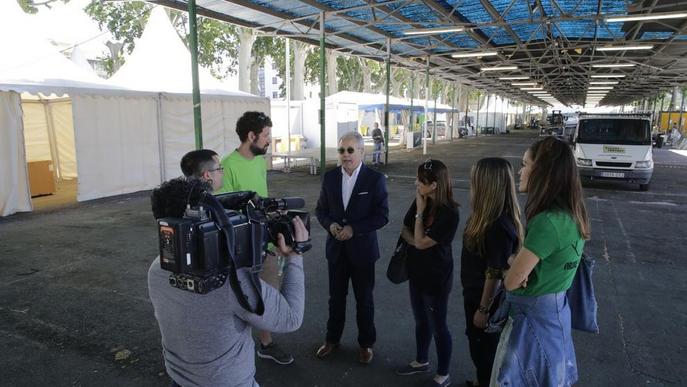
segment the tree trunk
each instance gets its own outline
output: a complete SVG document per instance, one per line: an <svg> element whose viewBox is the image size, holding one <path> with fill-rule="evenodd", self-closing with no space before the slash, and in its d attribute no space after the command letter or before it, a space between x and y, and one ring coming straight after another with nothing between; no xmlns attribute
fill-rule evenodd
<svg viewBox="0 0 687 387"><path fill-rule="evenodd" d="M252 29L240 28L239 31L239 38L240 38L238 59L239 65L239 91L251 92L251 67L252 63L251 56L253 44L256 38Z"/></svg>
<svg viewBox="0 0 687 387"><path fill-rule="evenodd" d="M336 74L337 68L337 61L338 53L333 50L327 49L325 53L326 53L326 60L327 82L327 95L333 95L338 91Z"/></svg>
<svg viewBox="0 0 687 387"><path fill-rule="evenodd" d="M674 111L677 110L678 103L679 103L678 95L679 91L679 86L674 86L671 95L671 97L669 109L670 111Z"/></svg>
<svg viewBox="0 0 687 387"><path fill-rule="evenodd" d="M305 60L310 46L303 42L292 40L291 45L294 65L293 68L293 75L291 93L291 100L304 100L305 68Z"/></svg>
<svg viewBox="0 0 687 387"><path fill-rule="evenodd" d="M358 57L358 59L360 64L361 70L363 77L363 92L368 93L372 93L372 75L371 70L368 65L366 59Z"/></svg>
<svg viewBox="0 0 687 387"><path fill-rule="evenodd" d="M260 65L256 58L252 58L250 68L250 93L254 95L260 95L259 85L258 78L258 73Z"/></svg>
<svg viewBox="0 0 687 387"><path fill-rule="evenodd" d="M400 98L401 94L401 87L403 82L402 75L402 69L393 67L391 73L391 94Z"/></svg>

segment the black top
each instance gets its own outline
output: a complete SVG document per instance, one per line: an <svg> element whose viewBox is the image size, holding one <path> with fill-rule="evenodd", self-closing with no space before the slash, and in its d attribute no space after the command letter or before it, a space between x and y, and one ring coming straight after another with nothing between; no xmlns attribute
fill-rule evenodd
<svg viewBox="0 0 687 387"><path fill-rule="evenodd" d="M372 133L372 135L374 143L383 143L384 141L383 133L382 132L380 128L375 128Z"/></svg>
<svg viewBox="0 0 687 387"><path fill-rule="evenodd" d="M424 222L425 226L425 235L438 243L425 250L419 250L409 245L407 264L410 282L414 285L422 288L429 293L435 294L439 293L450 292L453 281L453 269L454 265L451 244L455 236L459 221L459 213L458 208L452 208L445 206L438 210L433 218L426 215L430 209L425 210ZM414 199L404 218L404 224L412 233L415 223L416 203Z"/></svg>
<svg viewBox="0 0 687 387"><path fill-rule="evenodd" d="M516 253L518 248L517 231L513 222L509 216L502 214L495 222L486 229L485 240L485 256L483 257L477 252L469 251L465 246L464 241L461 256L461 281L464 291L473 290L482 291L486 277L487 270L497 272L509 269L508 260L511 255Z"/></svg>

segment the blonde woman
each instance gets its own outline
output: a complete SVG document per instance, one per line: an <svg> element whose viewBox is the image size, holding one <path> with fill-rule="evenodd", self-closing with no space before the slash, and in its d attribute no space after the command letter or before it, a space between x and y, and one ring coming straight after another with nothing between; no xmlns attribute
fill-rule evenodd
<svg viewBox="0 0 687 387"><path fill-rule="evenodd" d="M471 357L477 372L477 381L466 381L467 386L488 386L492 367L499 339L499 333L485 333L493 298L503 279L504 272L508 267L508 258L515 253L522 240L523 228L520 219L513 169L509 162L501 158L482 158L473 168L471 174L471 214L467 222L463 238L463 247L461 255L461 282L463 287L464 305L466 321L466 334L468 338Z"/></svg>

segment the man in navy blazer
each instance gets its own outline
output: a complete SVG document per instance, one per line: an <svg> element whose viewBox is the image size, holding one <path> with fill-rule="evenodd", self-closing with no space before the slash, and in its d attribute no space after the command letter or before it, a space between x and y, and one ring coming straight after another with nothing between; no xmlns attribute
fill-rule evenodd
<svg viewBox="0 0 687 387"><path fill-rule="evenodd" d="M376 332L374 324L374 310L373 293L375 278L375 263L379 258L379 250L376 231L388 223L388 195L384 175L364 165L364 140L358 132L351 132L340 137L338 150L341 166L326 172L323 179L321 191L316 210L318 221L329 232L326 243L326 257L328 261L329 285L329 316L325 343L316 352L318 358L325 359L339 344L344 326L349 279L351 281L356 301L356 317L358 329L358 342L360 346L359 361L364 364L370 363L373 357L373 346L376 340Z"/></svg>

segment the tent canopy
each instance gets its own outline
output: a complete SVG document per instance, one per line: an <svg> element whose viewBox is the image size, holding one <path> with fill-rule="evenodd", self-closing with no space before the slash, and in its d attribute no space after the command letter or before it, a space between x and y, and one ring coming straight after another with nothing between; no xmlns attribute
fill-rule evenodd
<svg viewBox="0 0 687 387"><path fill-rule="evenodd" d="M135 48L124 64L109 80L113 84L133 89L157 92L178 93L188 94L192 91L191 68L191 57L189 51L178 35L163 7L158 6L152 10L148 22L142 35L136 42ZM231 96L256 97L251 94L238 91L238 78L231 78L225 83L213 77L208 69L199 66L199 81L202 95L224 95Z"/></svg>
<svg viewBox="0 0 687 387"><path fill-rule="evenodd" d="M362 93L358 92L342 91L327 97L327 102L352 102L357 103L359 110L365 111L384 110L386 102L386 96L382 94ZM389 107L390 111L395 111L410 110L411 104L410 99L389 96ZM413 99L413 112L424 112L424 99ZM436 112L441 113L451 112L455 110L451 106L444 104L436 103ZM435 108L435 104L432 99L428 104L428 111L434 112Z"/></svg>

